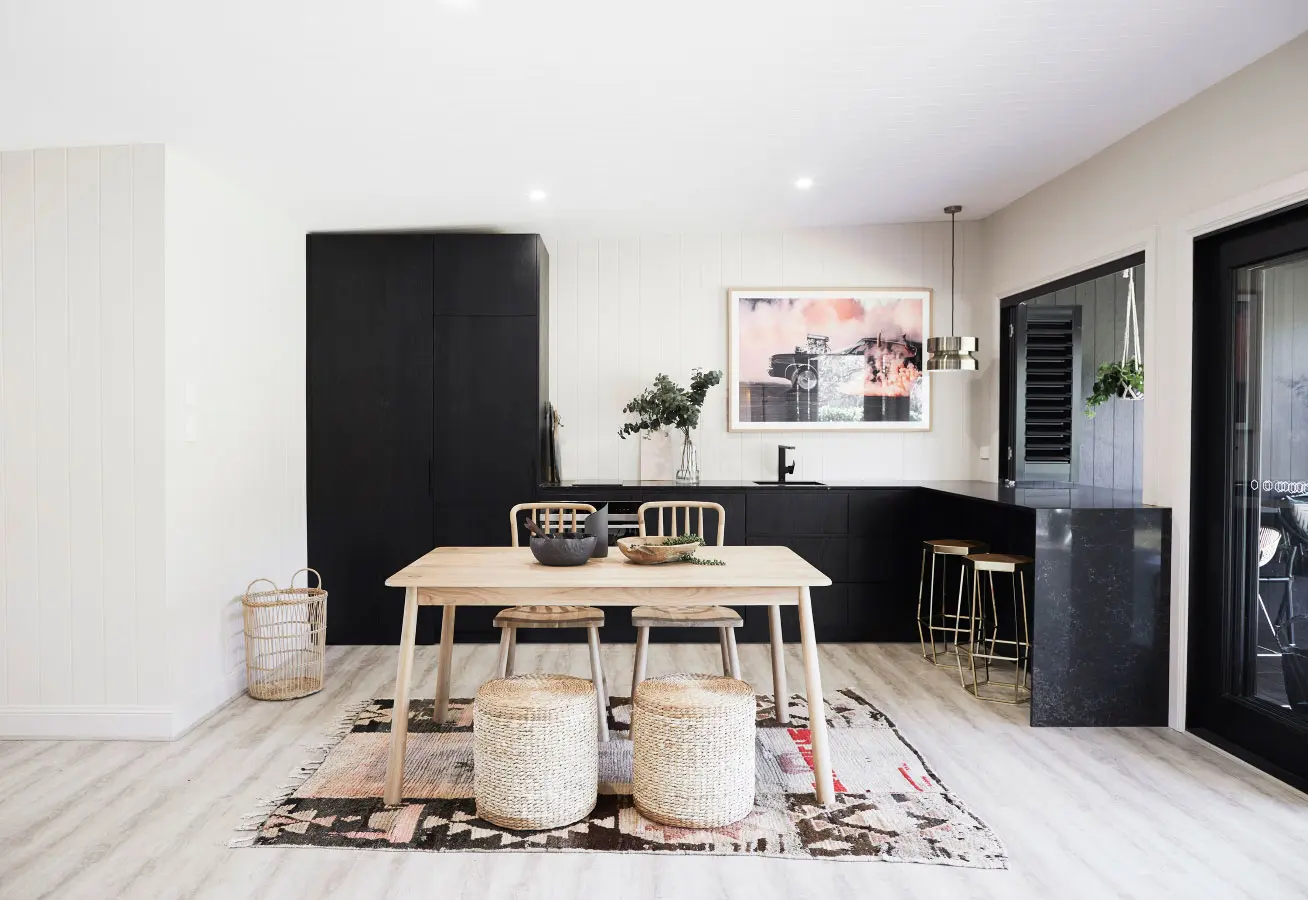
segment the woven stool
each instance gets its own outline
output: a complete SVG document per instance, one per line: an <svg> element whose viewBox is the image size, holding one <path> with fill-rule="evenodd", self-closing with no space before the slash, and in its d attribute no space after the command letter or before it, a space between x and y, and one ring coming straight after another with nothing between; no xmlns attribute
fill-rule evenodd
<svg viewBox="0 0 1308 900"><path fill-rule="evenodd" d="M637 685L632 707L633 789L635 806L645 817L663 824L690 828L715 827L739 821L753 810L755 791L755 700L751 686L737 679L712 675L676 674L647 679Z"/></svg>
<svg viewBox="0 0 1308 900"><path fill-rule="evenodd" d="M570 676L535 674L491 680L477 691L474 708L474 787L477 815L501 827L523 830L548 829L574 823L588 815L596 805L598 782L598 750L595 688L590 681Z"/></svg>

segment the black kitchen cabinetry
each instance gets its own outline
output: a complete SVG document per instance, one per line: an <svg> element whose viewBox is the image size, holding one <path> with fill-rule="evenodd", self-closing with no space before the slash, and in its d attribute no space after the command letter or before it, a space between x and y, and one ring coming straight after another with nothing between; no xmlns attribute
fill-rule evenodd
<svg viewBox="0 0 1308 900"><path fill-rule="evenodd" d="M727 544L786 545L833 580L831 586L811 589L815 629L819 641L846 642L917 642L916 619L922 544L924 539L967 537L988 541L996 550L1034 555L1035 515L1033 509L914 486L737 487L652 485L607 487L607 485L539 486L538 499L598 503L608 500L641 501L693 499L721 502L727 510ZM748 643L768 641L767 609L763 607L740 607L745 622L737 638ZM624 610L612 610L603 633L604 640L619 642L635 639ZM652 633L652 641L717 640L711 629L664 629L665 634ZM782 607L782 626L786 641L798 641L797 608Z"/></svg>
<svg viewBox="0 0 1308 900"><path fill-rule="evenodd" d="M732 490L646 485L636 489L596 487L539 487L538 499L597 503L609 500L647 501L689 499L719 502L727 511L727 544L786 545L833 580L832 586L812 589L815 631L821 641L917 641L915 620L917 556L922 538L916 488L814 488L740 488ZM745 622L738 636L744 642L766 642L769 636L766 607L740 607ZM620 642L635 639L624 611L612 610L603 633L604 640ZM651 633L652 641L718 640L712 629L666 629ZM798 641L797 608L782 607L783 634L788 641Z"/></svg>
<svg viewBox="0 0 1308 900"><path fill-rule="evenodd" d="M848 590L847 579L849 546L848 529L849 492L796 489L746 491L746 543L753 545L785 545L833 580L833 586L811 588L815 631L819 640L836 641L853 639L848 632ZM762 641L768 638L767 607L750 607L745 610L745 641ZM797 607L782 607L782 631L787 641L799 641Z"/></svg>
<svg viewBox="0 0 1308 900"><path fill-rule="evenodd" d="M308 436L308 544L310 564L320 571L330 595L329 643L394 645L399 639L404 592L383 587L384 578L438 545L503 545L509 542L507 514L512 505L532 499L538 477L538 430L542 397L546 395L543 355L548 256L538 235L438 234L315 234L308 237L307 350ZM492 609L461 609L456 627L460 640L493 640ZM419 642L434 642L441 613L428 607L420 611Z"/></svg>

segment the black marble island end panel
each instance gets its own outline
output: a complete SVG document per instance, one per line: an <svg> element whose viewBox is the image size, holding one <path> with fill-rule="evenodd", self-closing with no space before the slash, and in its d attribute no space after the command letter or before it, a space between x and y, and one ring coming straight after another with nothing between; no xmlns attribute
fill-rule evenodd
<svg viewBox="0 0 1308 900"><path fill-rule="evenodd" d="M1159 508L1129 509L1048 509L1036 511L1035 601L1032 605L1033 673L1031 724L1043 726L1163 726L1167 724L1170 616L1170 510Z"/></svg>

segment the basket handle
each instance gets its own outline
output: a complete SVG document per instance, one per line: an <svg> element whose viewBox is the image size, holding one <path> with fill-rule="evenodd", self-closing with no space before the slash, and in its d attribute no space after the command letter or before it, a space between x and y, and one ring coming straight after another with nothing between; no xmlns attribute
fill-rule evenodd
<svg viewBox="0 0 1308 900"><path fill-rule="evenodd" d="M251 592L251 588L258 583L263 582L272 585L274 591L280 591L280 588L272 580L265 578L258 578L251 582L247 586L244 596L247 600Z"/></svg>
<svg viewBox="0 0 1308 900"><path fill-rule="evenodd" d="M321 589L322 582L321 575L314 569L306 567L299 570L291 577L290 588L294 588L295 584L295 578L302 573L312 573L317 579L317 588ZM308 587L308 578L306 574L306 587Z"/></svg>

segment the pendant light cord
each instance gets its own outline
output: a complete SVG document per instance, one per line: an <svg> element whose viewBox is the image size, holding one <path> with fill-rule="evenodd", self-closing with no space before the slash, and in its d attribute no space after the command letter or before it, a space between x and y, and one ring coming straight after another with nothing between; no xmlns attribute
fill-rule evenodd
<svg viewBox="0 0 1308 900"><path fill-rule="evenodd" d="M951 336L955 334L955 283L956 261L956 213L951 213L951 325L950 332Z"/></svg>

